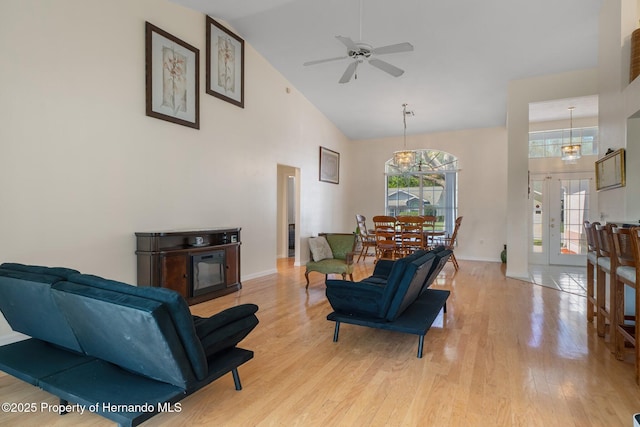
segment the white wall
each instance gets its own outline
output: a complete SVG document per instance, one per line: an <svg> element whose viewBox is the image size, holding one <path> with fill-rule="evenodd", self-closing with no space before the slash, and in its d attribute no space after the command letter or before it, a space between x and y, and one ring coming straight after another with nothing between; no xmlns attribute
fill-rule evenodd
<svg viewBox="0 0 640 427"><path fill-rule="evenodd" d="M600 140L608 142L607 148L626 148L627 153L626 170L626 187L599 192L599 206L602 220L607 221L623 220L628 221L640 221L640 202L638 196L640 189L640 127L636 122L640 114L640 79L636 78L633 82L629 83L630 51L631 34L638 28L638 20L640 13L637 0L604 0L600 15L599 56L599 82L600 94L599 109L600 113L599 120Z"/></svg>
<svg viewBox="0 0 640 427"><path fill-rule="evenodd" d="M0 261L68 267L136 284L135 232L195 227L242 226L242 278L246 279L275 271L277 252L277 164L286 164L300 169L301 215L298 226L303 237L319 231L352 229L351 218L335 207L347 204L347 185L352 175L342 167L341 186L318 182L318 145L341 152L343 164L351 162L346 138L251 47L246 43L245 108L241 109L205 93L205 16L163 0L3 0L0 4L0 51L4 52L0 74L0 184ZM200 101L201 129L197 130L145 116L145 20L200 49ZM9 328L0 320L0 335Z"/></svg>
<svg viewBox="0 0 640 427"><path fill-rule="evenodd" d="M536 102L598 94L597 69L575 71L514 81L510 82L508 90L507 111L508 155L508 188L507 193L508 205L507 234L508 253L507 276L521 278L528 278L528 220L530 209L528 197L528 143L529 121L529 106L530 102Z"/></svg>
<svg viewBox="0 0 640 427"><path fill-rule="evenodd" d="M506 128L490 128L407 136L407 147L411 149L432 149L445 151L457 157L459 161L458 190L459 214L464 217L459 233L456 256L461 259L499 261L499 256L506 241L506 231L504 227L506 220ZM354 175L350 183L350 200L346 210L352 221L352 229L356 227L355 214L363 214L367 219L367 224L372 227L371 218L376 215L384 214L385 204L385 186L384 163L392 157L392 153L403 146L402 137L355 141L350 146L351 161L350 168Z"/></svg>

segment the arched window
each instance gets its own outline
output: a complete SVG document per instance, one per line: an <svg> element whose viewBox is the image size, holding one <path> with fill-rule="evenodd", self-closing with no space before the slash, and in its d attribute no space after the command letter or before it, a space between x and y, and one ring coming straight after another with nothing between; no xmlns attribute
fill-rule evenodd
<svg viewBox="0 0 640 427"><path fill-rule="evenodd" d="M436 216L438 225L448 233L453 231L457 214L457 184L458 162L456 157L446 152L428 149L416 150L416 164L404 173L393 164L393 158L385 162L386 190L386 202L385 211L387 215L429 215Z"/></svg>

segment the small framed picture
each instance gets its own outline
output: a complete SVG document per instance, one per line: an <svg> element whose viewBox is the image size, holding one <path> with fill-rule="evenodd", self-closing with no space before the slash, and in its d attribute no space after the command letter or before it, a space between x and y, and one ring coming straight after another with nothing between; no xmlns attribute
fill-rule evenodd
<svg viewBox="0 0 640 427"><path fill-rule="evenodd" d="M146 115L152 117L194 128L199 130L199 50L174 36L146 21L145 35L146 51Z"/></svg>
<svg viewBox="0 0 640 427"><path fill-rule="evenodd" d="M320 149L319 172L319 180L325 182L339 184L339 173L340 153L333 151L321 146Z"/></svg>
<svg viewBox="0 0 640 427"><path fill-rule="evenodd" d="M244 40L221 25L212 18L207 15L206 20L206 88L207 93L244 109Z"/></svg>

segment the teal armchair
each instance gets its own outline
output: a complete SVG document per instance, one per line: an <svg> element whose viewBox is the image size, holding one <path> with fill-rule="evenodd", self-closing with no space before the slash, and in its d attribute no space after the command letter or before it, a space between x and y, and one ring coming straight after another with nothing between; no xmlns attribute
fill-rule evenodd
<svg viewBox="0 0 640 427"><path fill-rule="evenodd" d="M309 285L309 273L315 271L326 275L331 274L341 274L344 281L347 274L352 282L353 280L353 261L356 242L356 237L355 233L320 233L318 237L309 239L309 243L312 259L306 265L305 277L307 290Z"/></svg>

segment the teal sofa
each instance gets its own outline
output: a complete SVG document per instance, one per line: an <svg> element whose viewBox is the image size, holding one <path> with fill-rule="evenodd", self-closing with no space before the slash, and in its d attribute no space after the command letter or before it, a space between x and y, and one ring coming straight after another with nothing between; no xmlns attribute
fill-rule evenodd
<svg viewBox="0 0 640 427"><path fill-rule="evenodd" d="M208 318L192 316L185 300L177 293L168 289L134 286L90 275L80 274L77 270L7 263L0 265L0 310L13 330L32 337L0 347L0 370L58 396L62 404L76 404L125 426L137 425L158 413L170 410L175 403L227 373L232 373L237 391L241 389L238 367L253 358L253 352L236 346L258 325L256 304L245 304L229 308Z"/></svg>
<svg viewBox="0 0 640 427"><path fill-rule="evenodd" d="M378 260L373 275L359 282L352 282L341 280L326 280L326 296L334 311L327 316L328 321L335 321L334 342L337 342L341 323L345 323L418 335L418 358L422 358L425 335L442 309L446 312L446 302L451 291L429 288L444 266L453 251L439 247L431 251L420 250L409 256L394 261L388 260Z"/></svg>

